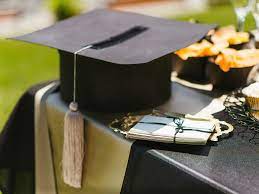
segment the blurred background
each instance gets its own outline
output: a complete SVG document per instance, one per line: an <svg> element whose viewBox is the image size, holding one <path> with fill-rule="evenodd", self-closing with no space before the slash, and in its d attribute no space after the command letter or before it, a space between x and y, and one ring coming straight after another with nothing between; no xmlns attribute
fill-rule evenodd
<svg viewBox="0 0 259 194"><path fill-rule="evenodd" d="M220 25L235 24L236 20L234 12L229 0L21 0L0 0L0 131L18 99L27 88L36 83L51 79L57 79L59 75L58 65L59 61L57 51L45 47L9 40L9 37L25 34L51 25L56 22L87 11L99 8L109 8L119 10L135 12L165 18L183 20L196 20L203 23L216 23ZM245 27L246 30L253 29L255 25L253 17L249 14Z"/></svg>

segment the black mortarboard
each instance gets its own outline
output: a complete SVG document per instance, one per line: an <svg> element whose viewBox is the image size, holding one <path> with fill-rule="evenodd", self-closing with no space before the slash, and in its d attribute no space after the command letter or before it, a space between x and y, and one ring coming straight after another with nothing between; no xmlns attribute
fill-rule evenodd
<svg viewBox="0 0 259 194"><path fill-rule="evenodd" d="M76 98L80 107L93 111L107 111L111 112L118 111L130 111L157 106L169 98L171 89L170 79L172 58L171 55L172 52L187 46L203 38L209 30L216 26L210 25L194 24L151 17L137 14L107 10L97 10L58 23L50 27L15 39L40 44L58 49L60 54L61 90L61 96L67 103L73 100L73 54L77 51L91 44L90 48L84 50L77 54L77 77Z"/></svg>

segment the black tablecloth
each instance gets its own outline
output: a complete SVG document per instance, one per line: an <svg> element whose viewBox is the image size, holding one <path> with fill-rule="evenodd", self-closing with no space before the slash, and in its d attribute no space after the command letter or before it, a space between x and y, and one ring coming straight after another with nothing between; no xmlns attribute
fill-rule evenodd
<svg viewBox="0 0 259 194"><path fill-rule="evenodd" d="M150 143L143 141L137 141L133 144L126 174L124 181L123 193L131 194L160 193L253 193L259 193L259 145L254 145L248 141L254 134L250 132L242 133L246 129L238 125L223 111L213 115L218 119L227 121L235 126L235 130L232 136L227 139L224 139L213 145L201 146L191 146L167 144ZM173 84L172 89L172 98L168 103L161 107L162 109L175 112L190 113L197 112L209 103L213 97L221 96L221 92L217 91L211 92L203 92L185 87L177 84Z"/></svg>
<svg viewBox="0 0 259 194"><path fill-rule="evenodd" d="M237 133L243 129L237 129L230 138L223 140L214 145L200 146L169 145L137 141L133 144L131 156L129 161L123 189L124 193L151 193L175 193L249 193L259 193L259 146L249 143L252 134L246 134L247 136L243 138ZM227 118L226 114L222 112L215 115L218 118Z"/></svg>

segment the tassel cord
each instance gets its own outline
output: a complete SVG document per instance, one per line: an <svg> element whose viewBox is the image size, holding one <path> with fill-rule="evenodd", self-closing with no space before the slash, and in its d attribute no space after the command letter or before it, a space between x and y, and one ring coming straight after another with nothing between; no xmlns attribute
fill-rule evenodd
<svg viewBox="0 0 259 194"><path fill-rule="evenodd" d="M75 52L74 53L74 59L73 64L74 62L73 69L74 67L73 72L74 70L73 75L73 100L74 104L76 102L76 98L77 94L76 95L77 85L77 80L76 82L77 78L77 56L78 54L86 49L88 49L92 47L92 45L88 45L80 49Z"/></svg>
<svg viewBox="0 0 259 194"><path fill-rule="evenodd" d="M62 161L63 175L63 179L66 184L75 188L81 188L82 181L83 163L85 153L84 150L84 119L82 115L78 109L77 98L77 92L76 94L77 88L77 54L84 50L92 47L92 45L88 45L80 49L74 53L73 80L73 101L69 104L69 109L66 113L64 120L64 133L63 154Z"/></svg>

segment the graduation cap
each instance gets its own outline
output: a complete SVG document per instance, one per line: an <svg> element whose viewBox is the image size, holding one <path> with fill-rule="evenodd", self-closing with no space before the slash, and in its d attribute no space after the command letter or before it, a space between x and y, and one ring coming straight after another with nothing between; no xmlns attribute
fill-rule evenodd
<svg viewBox="0 0 259 194"><path fill-rule="evenodd" d="M209 30L216 26L210 25L195 24L184 22L175 21L136 14L102 9L89 12L83 15L72 18L58 23L50 27L15 39L39 44L59 49L60 60L61 97L67 102L73 101L74 59L74 55L77 51L76 94L76 99L80 107L90 111L121 112L125 112L154 107L161 104L170 97L171 87L170 82L171 66L172 62L171 53L184 47L188 46L204 37Z"/></svg>
<svg viewBox="0 0 259 194"><path fill-rule="evenodd" d="M216 26L188 23L156 18L137 14L107 10L96 10L83 15L60 22L50 27L15 39L40 44L58 49L60 56L60 65L61 95L63 100L67 102L74 101L70 105L70 111L65 115L64 130L63 161L63 176L65 183L77 188L81 188L82 173L82 164L84 156L83 129L83 119L77 110L77 102L81 109L85 109L89 111L122 112L126 112L155 107L161 104L169 98L171 93L171 84L170 79L171 73L172 57L171 53L184 47L188 46L204 37L210 29Z"/></svg>

